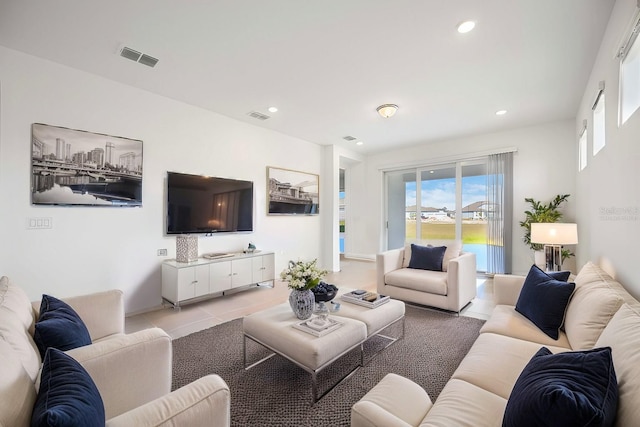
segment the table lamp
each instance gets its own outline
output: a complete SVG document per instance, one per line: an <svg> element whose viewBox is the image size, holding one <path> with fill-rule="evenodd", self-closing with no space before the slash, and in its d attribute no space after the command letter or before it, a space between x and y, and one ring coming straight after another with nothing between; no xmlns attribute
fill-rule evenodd
<svg viewBox="0 0 640 427"><path fill-rule="evenodd" d="M543 244L545 253L546 267L547 271L560 271L562 268L562 257L561 255L562 245L578 243L577 228L577 224L573 223L531 223L531 243Z"/></svg>

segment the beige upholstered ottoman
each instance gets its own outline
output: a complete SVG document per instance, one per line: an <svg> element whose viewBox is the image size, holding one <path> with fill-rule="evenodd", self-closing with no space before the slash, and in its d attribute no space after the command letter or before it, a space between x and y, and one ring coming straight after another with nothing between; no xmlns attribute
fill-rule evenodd
<svg viewBox="0 0 640 427"><path fill-rule="evenodd" d="M385 303L375 308L370 308L350 303L340 299L340 295L353 291L353 289L345 288L340 288L338 295L334 301L340 303L340 310L329 313L333 316L345 317L361 321L367 325L367 337L371 337L391 325L404 319L405 311L405 303L399 300L392 299Z"/></svg>
<svg viewBox="0 0 640 427"><path fill-rule="evenodd" d="M293 324L301 321L295 317L288 303L285 303L247 316L243 320L244 342L244 359L245 369L249 369L266 359L247 366L246 340L250 339L293 362L308 372L312 374L312 382L313 402L317 401L317 374L332 363L355 348L360 347L362 365L362 343L367 339L367 327L362 321L346 318L339 318L343 326L323 336L318 337L294 328Z"/></svg>

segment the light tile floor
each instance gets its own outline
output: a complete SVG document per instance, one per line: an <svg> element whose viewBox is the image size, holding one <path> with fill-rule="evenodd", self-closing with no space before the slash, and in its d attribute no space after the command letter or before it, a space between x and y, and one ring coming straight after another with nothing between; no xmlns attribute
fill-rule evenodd
<svg viewBox="0 0 640 427"><path fill-rule="evenodd" d="M237 293L183 306L179 311L169 307L125 318L125 329L127 333L133 332L151 327L160 327L168 333L174 339L244 316L280 303L288 301L289 290L285 283L277 280L274 287L258 287ZM375 291L376 274L375 267L375 262L352 260L341 260L341 272L330 273L325 277L325 281L336 285ZM477 280L478 296L462 311L462 315L486 320L494 306L493 301L493 284L492 279L479 276Z"/></svg>

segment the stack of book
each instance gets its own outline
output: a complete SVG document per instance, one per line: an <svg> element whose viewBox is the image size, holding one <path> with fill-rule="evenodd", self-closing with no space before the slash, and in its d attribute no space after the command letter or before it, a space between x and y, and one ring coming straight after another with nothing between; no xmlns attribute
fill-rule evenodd
<svg viewBox="0 0 640 427"><path fill-rule="evenodd" d="M294 323L292 326L297 329L318 337L323 336L337 329L343 325L343 323L333 318L328 317L325 322L320 323L316 318L306 320L302 322Z"/></svg>
<svg viewBox="0 0 640 427"><path fill-rule="evenodd" d="M382 295L372 292L365 291L361 290L356 290L351 292L346 293L341 296L341 299L346 302L359 305L370 308L374 308L386 303L390 300L389 296Z"/></svg>

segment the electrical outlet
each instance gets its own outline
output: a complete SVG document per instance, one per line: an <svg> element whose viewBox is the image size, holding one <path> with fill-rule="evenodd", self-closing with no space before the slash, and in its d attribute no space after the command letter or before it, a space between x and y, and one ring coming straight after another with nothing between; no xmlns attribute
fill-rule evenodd
<svg viewBox="0 0 640 427"><path fill-rule="evenodd" d="M167 254L167 249L158 249L157 252L157 256L167 256L168 252Z"/></svg>

